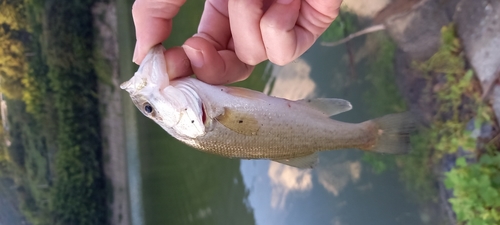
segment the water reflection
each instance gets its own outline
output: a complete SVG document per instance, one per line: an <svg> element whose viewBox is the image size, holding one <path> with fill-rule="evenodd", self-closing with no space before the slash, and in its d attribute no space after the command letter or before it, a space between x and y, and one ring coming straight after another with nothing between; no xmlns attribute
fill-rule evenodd
<svg viewBox="0 0 500 225"><path fill-rule="evenodd" d="M341 150L320 153L320 164L314 170L301 170L267 160L246 160L228 159L203 153L190 148L172 138L154 123L140 115L138 120L139 146L141 169L144 224L241 224L278 225L329 224L338 225L361 224L407 225L424 223L417 203L410 202L402 184L398 179L396 171L380 175L374 174L366 164L361 161L362 152L355 150ZM316 44L300 58L283 67L269 64L270 75L268 80L260 78L261 72L253 75L241 86L259 90L263 86L266 94L293 100L315 97L343 98L353 103L354 109L335 118L347 122L359 122L373 117L364 94L374 86L372 81L365 81L364 76L369 73L368 59L375 57L374 52L379 42L370 36L352 41L353 51L353 65L348 65L349 58L344 47L328 48ZM364 2L346 0L345 4L359 15L369 17L387 4L388 0ZM358 76L352 76L349 66L355 67ZM187 24L178 24L177 28L187 26ZM370 95L368 99L382 99Z"/></svg>
<svg viewBox="0 0 500 225"><path fill-rule="evenodd" d="M339 194L347 185L350 182L356 183L360 179L362 166L359 161L347 161L338 163L332 162L327 162L331 160L322 160L322 163L318 166L317 170L318 180L321 185L329 192L333 194L334 196L338 196Z"/></svg>
<svg viewBox="0 0 500 225"><path fill-rule="evenodd" d="M310 78L311 68L309 64L303 59L300 58L295 60L291 63L284 66L279 66L272 64L268 64L272 69L271 76L269 80L266 84L265 88L263 92L267 94L272 96L284 98L292 100L297 100L302 99L308 97L312 97L314 91L316 87L315 82Z"/></svg>
<svg viewBox="0 0 500 225"><path fill-rule="evenodd" d="M206 208L199 209L193 216L193 214L189 214L188 216L188 220L191 222L193 222L195 220L201 220L206 218L212 214L212 209L210 207L206 207Z"/></svg>
<svg viewBox="0 0 500 225"><path fill-rule="evenodd" d="M264 92L272 96L286 98L292 100L297 100L312 96L316 87L315 83L310 77L311 68L304 59L299 58L292 63L284 66L278 66L273 64L269 64L272 68L271 76L265 87ZM279 163L275 162L270 162L268 171L268 175L271 182L271 207L274 209L284 209L287 197L290 193L297 192L304 192L312 189L312 174L311 170L302 170Z"/></svg>
<svg viewBox="0 0 500 225"><path fill-rule="evenodd" d="M347 10L352 12L358 15L359 16L367 17L371 18L372 17L386 6L392 1L390 0L373 0L369 1L349 0L343 0L343 6L345 6Z"/></svg>
<svg viewBox="0 0 500 225"><path fill-rule="evenodd" d="M280 163L275 162L271 162L269 166L268 175L270 179L272 188L271 207L275 209L283 209L286 202L287 197L289 193L294 192L301 192L308 191L312 189L312 177L311 170L303 170L285 165Z"/></svg>
<svg viewBox="0 0 500 225"><path fill-rule="evenodd" d="M256 224L388 224L422 224L416 205L407 201L403 186L398 180L395 172L382 175L376 175L360 161L362 154L359 150L341 150L320 153L320 164L312 170L301 170L266 160L251 161L242 159L240 169L245 185L249 191L248 201L253 210ZM325 60L320 66L317 59L327 59L332 61L345 57L345 53L341 51L324 51L316 45L303 57L284 67L269 65L272 70L270 78L266 85L265 92L270 95L296 100L311 97L328 97L345 98L353 103L355 109L340 115L340 120L353 122L368 119L364 114L365 100L359 97L359 92L355 95L343 93L342 89L332 88L332 86L342 87L342 82L338 82L340 77L347 77L335 71L345 71L346 66L337 64L325 66ZM360 58L358 68L364 68L362 58L370 55L370 51L365 51ZM355 90L363 90L367 84L356 84L360 86ZM334 75L325 74L325 71L333 71Z"/></svg>

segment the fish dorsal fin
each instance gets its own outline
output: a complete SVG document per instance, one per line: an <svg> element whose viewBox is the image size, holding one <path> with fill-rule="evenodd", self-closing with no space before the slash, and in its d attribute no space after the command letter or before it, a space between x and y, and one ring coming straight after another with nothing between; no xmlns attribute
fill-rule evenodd
<svg viewBox="0 0 500 225"><path fill-rule="evenodd" d="M263 93L248 89L239 87L225 87L227 93L231 95L243 98L254 100L262 100L263 97L267 97L267 95L263 94Z"/></svg>
<svg viewBox="0 0 500 225"><path fill-rule="evenodd" d="M353 108L349 101L341 99L331 98L318 98L314 99L305 99L297 101L306 105L319 111L328 116L332 116L344 112L348 111Z"/></svg>
<svg viewBox="0 0 500 225"><path fill-rule="evenodd" d="M217 121L227 128L237 133L249 136L253 135L257 135L258 130L260 129L261 125L258 121L252 114L225 107L224 109L224 113L215 118Z"/></svg>
<svg viewBox="0 0 500 225"><path fill-rule="evenodd" d="M319 161L317 153L313 153L308 155L300 157L288 159L272 160L289 166L290 166L303 169L309 168L313 168L314 166L318 164Z"/></svg>

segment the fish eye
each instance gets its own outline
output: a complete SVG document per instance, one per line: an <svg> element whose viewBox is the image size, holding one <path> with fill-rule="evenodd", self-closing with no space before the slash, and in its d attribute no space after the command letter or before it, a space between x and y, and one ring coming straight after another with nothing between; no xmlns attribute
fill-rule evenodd
<svg viewBox="0 0 500 225"><path fill-rule="evenodd" d="M147 102L144 106L144 108L145 112L149 114L153 112L153 107L148 103Z"/></svg>

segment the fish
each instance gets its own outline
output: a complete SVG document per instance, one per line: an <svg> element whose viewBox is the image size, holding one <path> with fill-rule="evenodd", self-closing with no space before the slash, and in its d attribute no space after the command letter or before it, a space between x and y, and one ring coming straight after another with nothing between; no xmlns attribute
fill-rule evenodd
<svg viewBox="0 0 500 225"><path fill-rule="evenodd" d="M298 168L313 168L318 162L318 152L339 149L358 149L370 152L398 154L406 153L410 150L409 137L415 126L410 112L392 114L359 123L348 123L330 119L331 116L351 110L352 106L348 100L332 98L313 98L294 101L267 95L261 92L239 87L214 85L205 83L193 77L186 77L172 80L168 77L165 60L163 53L164 47L158 44L150 50L132 78L119 86L128 92L134 105L147 117L163 128L166 132L178 140L201 151L231 158L252 159L267 159Z"/></svg>

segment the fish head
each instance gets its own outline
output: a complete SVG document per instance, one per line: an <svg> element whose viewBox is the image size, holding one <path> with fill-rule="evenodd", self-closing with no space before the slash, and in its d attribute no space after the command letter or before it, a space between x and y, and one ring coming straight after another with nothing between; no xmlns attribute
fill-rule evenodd
<svg viewBox="0 0 500 225"><path fill-rule="evenodd" d="M159 45L151 49L141 64L138 70L130 80L123 83L119 86L128 92L135 106L147 117L151 119L172 135L172 132L183 137L194 138L205 133L205 127L203 123L203 112L199 96L191 90L186 91L184 86L178 88L171 85L166 69L165 59L163 53L163 46Z"/></svg>
<svg viewBox="0 0 500 225"><path fill-rule="evenodd" d="M152 48L145 57L138 69L138 70L130 80L125 82L120 85L121 88L127 91L131 94L135 92L141 91L145 88L155 86L160 87L164 87L168 86L170 82L166 69L166 64L165 59L163 53L164 47L161 45L157 45Z"/></svg>

